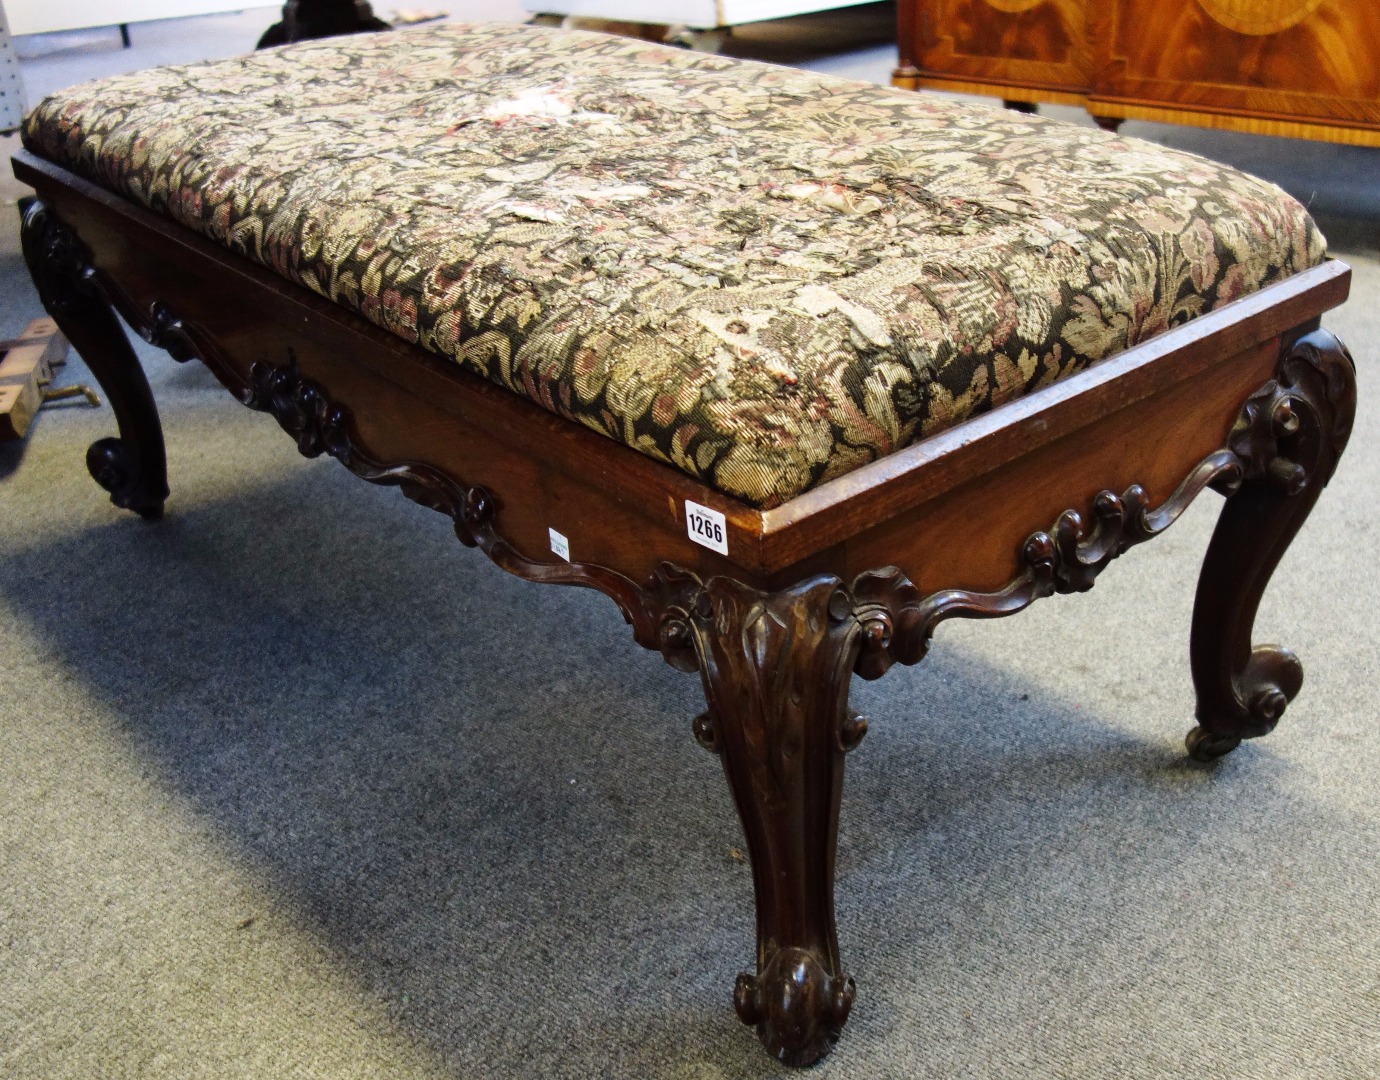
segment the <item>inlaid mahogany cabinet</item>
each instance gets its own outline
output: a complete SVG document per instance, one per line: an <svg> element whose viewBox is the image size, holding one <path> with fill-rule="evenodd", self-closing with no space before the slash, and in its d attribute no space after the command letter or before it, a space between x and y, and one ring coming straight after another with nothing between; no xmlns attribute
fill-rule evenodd
<svg viewBox="0 0 1380 1080"><path fill-rule="evenodd" d="M1129 117L1380 147L1380 4L1372 0L898 0L899 63L892 81L906 88L929 87L1000 96L1010 101L1082 104L1109 128Z"/></svg>

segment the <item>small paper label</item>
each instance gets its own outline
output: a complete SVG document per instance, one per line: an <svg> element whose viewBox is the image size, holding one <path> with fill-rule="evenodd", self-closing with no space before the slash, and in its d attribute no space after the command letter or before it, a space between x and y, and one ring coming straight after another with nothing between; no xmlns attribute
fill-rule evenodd
<svg viewBox="0 0 1380 1080"><path fill-rule="evenodd" d="M686 499L685 505L687 533L690 539L696 543L724 555L728 555L726 519L722 513Z"/></svg>
<svg viewBox="0 0 1380 1080"><path fill-rule="evenodd" d="M569 542L567 538L553 528L549 528L550 546L552 551L562 559L568 562L571 560Z"/></svg>

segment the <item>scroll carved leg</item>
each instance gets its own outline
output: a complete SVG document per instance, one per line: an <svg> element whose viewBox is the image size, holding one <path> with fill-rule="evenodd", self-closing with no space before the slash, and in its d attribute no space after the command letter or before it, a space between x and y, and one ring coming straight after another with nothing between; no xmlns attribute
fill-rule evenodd
<svg viewBox="0 0 1380 1080"><path fill-rule="evenodd" d="M1243 740L1269 734L1302 684L1302 665L1291 651L1276 645L1251 646L1251 634L1258 605L1269 578L1334 471L1351 431L1356 399L1354 363L1344 346L1329 332L1317 330L1300 339L1284 356L1277 376L1249 398L1232 432L1228 444L1243 464L1244 479L1226 501L1200 574L1191 633L1191 668L1197 696L1197 726L1188 734L1187 745L1192 757L1206 762L1229 752Z"/></svg>
<svg viewBox="0 0 1380 1080"><path fill-rule="evenodd" d="M677 668L700 671L709 708L694 724L698 740L721 757L741 819L752 864L757 910L757 972L738 976L734 999L740 1019L754 1026L770 1054L789 1065L809 1065L821 1059L838 1039L854 999L854 982L840 968L832 898L835 852L844 753L861 739L867 724L847 709L849 681L865 631L854 610L854 599L835 577L818 577L771 595L724 577L703 583L685 573L660 628L662 651Z"/></svg>
<svg viewBox="0 0 1380 1080"><path fill-rule="evenodd" d="M119 438L101 438L88 449L87 466L96 482L109 492L113 503L150 519L160 518L168 493L164 441L158 413L149 385L118 319L98 284L86 250L79 239L43 202L33 198L23 206L22 240L24 255L43 304L104 389L117 419Z"/></svg>

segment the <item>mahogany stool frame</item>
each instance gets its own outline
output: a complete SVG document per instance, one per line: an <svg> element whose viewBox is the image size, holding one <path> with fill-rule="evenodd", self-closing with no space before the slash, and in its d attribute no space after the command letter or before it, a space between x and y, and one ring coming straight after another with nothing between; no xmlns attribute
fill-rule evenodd
<svg viewBox="0 0 1380 1080"><path fill-rule="evenodd" d="M1251 644L1253 619L1268 578L1333 472L1351 429L1355 406L1354 364L1341 343L1319 327L1320 314L1346 300L1350 269L1332 260L1193 320L1059 382L817 487L777 508L759 511L403 341L319 296L55 165L21 151L14 173L38 193L24 208L23 250L44 304L108 394L120 432L91 446L87 466L115 504L157 519L168 493L162 429L148 383L114 313L179 361L198 357L243 404L271 414L308 457L327 453L366 481L399 486L406 496L451 517L457 537L508 571L534 581L598 588L620 606L637 642L701 677L708 707L693 723L694 737L721 758L745 832L757 903L757 970L737 976L733 1004L775 1057L796 1066L819 1061L838 1038L854 999L854 983L839 962L833 903L835 847L844 758L868 727L847 705L851 674L875 680L894 663L918 663L942 619L1006 616L1051 593L1086 590L1114 556L1162 532L1208 486L1227 496L1201 572L1191 630L1191 673L1199 704L1188 751L1207 761L1271 730L1302 684L1301 663L1284 647ZM727 556L692 542L685 525L687 500L724 515ZM550 529L569 539L569 561L552 555Z"/></svg>

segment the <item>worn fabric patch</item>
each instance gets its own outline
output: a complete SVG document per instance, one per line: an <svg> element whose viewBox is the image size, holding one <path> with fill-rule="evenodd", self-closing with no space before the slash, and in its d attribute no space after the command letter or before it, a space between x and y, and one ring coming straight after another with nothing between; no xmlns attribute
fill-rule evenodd
<svg viewBox="0 0 1380 1080"><path fill-rule="evenodd" d="M498 384L758 507L767 507L1323 260L1324 241L1301 206L1274 186L1216 163L1097 130L819 75L587 33L498 24L435 27L304 43L228 61L164 68L73 87L45 99L25 120L25 145Z"/></svg>

